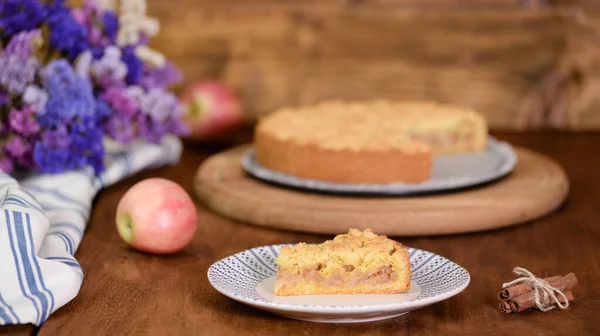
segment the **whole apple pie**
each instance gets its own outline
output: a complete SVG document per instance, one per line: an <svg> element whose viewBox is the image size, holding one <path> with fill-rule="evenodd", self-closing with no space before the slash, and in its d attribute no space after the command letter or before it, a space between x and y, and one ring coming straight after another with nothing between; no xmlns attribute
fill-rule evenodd
<svg viewBox="0 0 600 336"><path fill-rule="evenodd" d="M376 235L369 229L362 231L351 228L347 234L338 235L333 239L317 245L309 245L302 243L292 246L288 245L282 248L276 260L279 267L274 290L275 294L280 296L293 295L328 294L388 294L404 292L410 290L410 278L411 274L408 249L401 244L382 235Z"/></svg>
<svg viewBox="0 0 600 336"><path fill-rule="evenodd" d="M283 108L262 118L257 125L254 138L257 162L268 168L303 178L345 183L391 183L395 182L418 183L430 179L433 156L481 151L486 148L488 131L485 119L475 111L462 107L423 101L381 101L354 102L328 101L316 105L298 108Z"/></svg>

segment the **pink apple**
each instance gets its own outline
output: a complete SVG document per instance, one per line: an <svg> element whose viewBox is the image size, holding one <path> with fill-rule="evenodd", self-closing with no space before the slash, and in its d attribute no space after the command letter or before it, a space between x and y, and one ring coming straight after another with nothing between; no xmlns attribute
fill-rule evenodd
<svg viewBox="0 0 600 336"><path fill-rule="evenodd" d="M118 203L116 214L116 224L119 235L126 243L138 250L149 253L158 254L172 253L181 250L190 243L195 233L197 224L197 213L195 205L186 191L180 186L172 181L160 178L149 178L137 183L126 192Z"/></svg>
<svg viewBox="0 0 600 336"><path fill-rule="evenodd" d="M181 102L185 109L185 113L183 119L190 129L190 133L186 138L192 140L204 140L219 136L242 123L243 119L243 110L241 102L236 93L230 88L221 82L214 80L204 80L190 85L181 96Z"/></svg>

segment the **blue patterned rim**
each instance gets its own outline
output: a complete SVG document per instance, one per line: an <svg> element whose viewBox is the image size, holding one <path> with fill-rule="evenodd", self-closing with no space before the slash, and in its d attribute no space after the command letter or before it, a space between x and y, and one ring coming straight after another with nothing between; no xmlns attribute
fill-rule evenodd
<svg viewBox="0 0 600 336"><path fill-rule="evenodd" d="M303 311L308 308L314 311L330 312L360 310L367 308L379 309L404 307L408 308L421 306L446 299L459 293L467 287L470 281L470 275L466 269L445 258L433 253L413 248L409 248L412 275L411 280L416 282L421 288L421 293L415 298L406 302L376 305L303 305L273 302L267 300L260 296L256 290L257 285L266 279L275 275L277 271L277 265L275 261L280 249L286 245L272 245L250 249L220 260L211 265L207 273L209 281L214 288L228 297L250 304L293 311Z"/></svg>

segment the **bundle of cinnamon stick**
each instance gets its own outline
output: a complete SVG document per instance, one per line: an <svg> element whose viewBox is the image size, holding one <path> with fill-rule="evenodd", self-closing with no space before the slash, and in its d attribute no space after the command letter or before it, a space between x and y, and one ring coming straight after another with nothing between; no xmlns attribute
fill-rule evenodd
<svg viewBox="0 0 600 336"><path fill-rule="evenodd" d="M496 295L500 301L499 306L499 311L505 314L516 313L536 307L535 300L535 295L533 287L530 284L522 283L505 288ZM578 281L574 273L569 273L563 276L556 276L544 278L543 279L556 289L561 291L569 302L573 301L574 297L571 289L577 285ZM565 298L560 295L556 295L560 303L565 303ZM542 296L541 300L546 299L546 304L550 304L549 299Z"/></svg>

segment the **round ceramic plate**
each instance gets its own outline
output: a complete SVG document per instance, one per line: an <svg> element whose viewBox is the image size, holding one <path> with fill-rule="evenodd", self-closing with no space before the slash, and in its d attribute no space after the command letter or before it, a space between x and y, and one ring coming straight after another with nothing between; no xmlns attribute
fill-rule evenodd
<svg viewBox="0 0 600 336"><path fill-rule="evenodd" d="M301 178L269 169L264 167L256 160L254 148L249 149L242 158L242 166L245 171L257 178L269 182L285 186L307 190L322 192L358 194L405 195L449 191L478 185L496 180L510 173L514 168L517 162L517 156L511 145L490 137L485 151L474 153L442 156L434 157L430 180L420 183L409 184L405 183L375 184L353 184L339 183Z"/></svg>
<svg viewBox="0 0 600 336"><path fill-rule="evenodd" d="M312 295L294 296L275 296L273 287L277 270L275 259L283 245L274 245L255 248L238 253L214 263L208 270L208 278L212 286L221 293L233 299L257 308L282 316L305 321L337 323L351 323L375 321L395 317L449 298L463 291L470 283L470 275L464 268L445 258L430 252L409 248L412 277L410 291L397 294Z"/></svg>

